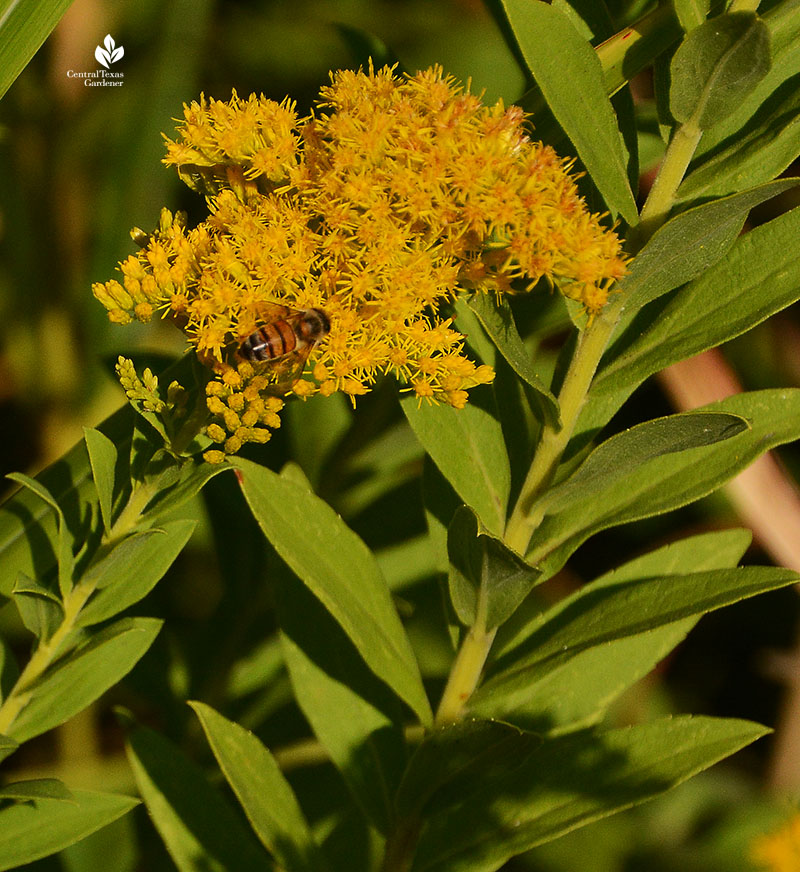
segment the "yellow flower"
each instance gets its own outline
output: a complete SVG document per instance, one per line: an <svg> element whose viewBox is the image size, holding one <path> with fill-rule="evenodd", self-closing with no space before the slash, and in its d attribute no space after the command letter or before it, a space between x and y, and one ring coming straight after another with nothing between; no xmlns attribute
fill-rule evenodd
<svg viewBox="0 0 800 872"><path fill-rule="evenodd" d="M800 814L796 814L783 827L772 833L758 838L753 844L751 852L751 859L768 872L800 872Z"/></svg>
<svg viewBox="0 0 800 872"><path fill-rule="evenodd" d="M471 387L492 381L492 369L476 366L463 354L464 338L438 310L457 293L527 291L543 278L596 314L606 302L609 287L626 269L618 238L588 211L568 173L569 165L550 148L527 138L522 110L498 103L489 108L436 67L410 76L370 70L335 72L309 117L298 118L293 104L254 96L225 102L204 98L187 106L175 140L167 139L167 162L190 186L206 195L210 215L197 229L186 229L185 218L163 211L158 229L149 236L137 231L142 250L121 265L122 280L93 286L113 321L148 320L157 311L176 320L199 355L215 372L208 404L216 425L208 434L229 454L248 441L264 441L278 409L269 418L232 398L253 386L260 397L344 393L354 400L384 374L394 375L421 399L464 407ZM285 346L281 359L253 367L241 352L243 342L269 322L288 324L286 313L322 309L330 324L326 337L307 345L309 375L286 385L288 357L300 351Z"/></svg>

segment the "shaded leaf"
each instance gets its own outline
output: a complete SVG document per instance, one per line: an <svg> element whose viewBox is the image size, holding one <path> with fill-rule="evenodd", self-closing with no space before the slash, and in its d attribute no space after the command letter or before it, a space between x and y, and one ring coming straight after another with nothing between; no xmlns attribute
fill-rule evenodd
<svg viewBox="0 0 800 872"><path fill-rule="evenodd" d="M396 809L401 818L429 812L431 808L445 808L454 804L460 793L460 785L472 783L477 778L491 777L495 770L506 771L509 765L520 761L541 744L541 738L504 723L481 720L466 720L437 730L425 736L411 758L396 796Z"/></svg>
<svg viewBox="0 0 800 872"><path fill-rule="evenodd" d="M140 793L152 820L163 840L172 859L180 872L261 872L268 866L268 858L229 803L207 781L202 771L171 742L149 729L137 726L129 732L127 753Z"/></svg>
<svg viewBox="0 0 800 872"><path fill-rule="evenodd" d="M75 801L74 793L61 781L54 778L41 778L9 783L0 788L0 799L8 799L24 802L41 799L49 799Z"/></svg>
<svg viewBox="0 0 800 872"><path fill-rule="evenodd" d="M87 706L130 671L152 643L161 627L162 621L149 618L121 619L99 632L73 654L57 662L30 688L31 698L8 732L11 737L20 742L24 741L64 722Z"/></svg>
<svg viewBox="0 0 800 872"><path fill-rule="evenodd" d="M800 438L800 390L786 389L739 394L697 410L699 414L706 412L730 413L747 419L751 425L749 429L721 442L655 458L642 463L623 478L604 490L573 501L567 510L546 516L532 538L528 559L547 575L562 565L580 544L599 530L673 510L712 492L749 465L754 459L773 447Z"/></svg>
<svg viewBox="0 0 800 872"><path fill-rule="evenodd" d="M73 542L67 526L65 516L58 501L43 483L22 473L11 473L6 477L20 484L50 506L55 511L57 520L57 541L56 556L57 560L59 587L63 597L72 589L74 568L74 560L72 552Z"/></svg>
<svg viewBox="0 0 800 872"><path fill-rule="evenodd" d="M35 802L15 803L0 809L0 870L12 869L55 853L95 832L125 814L140 803L138 799L120 795L74 789L72 801L66 802L59 799L39 799Z"/></svg>
<svg viewBox="0 0 800 872"><path fill-rule="evenodd" d="M411 707L424 723L429 723L432 716L414 655L374 557L363 542L328 505L307 489L251 462L236 458L235 465L241 472L242 488L255 518L276 551L333 616L350 638L371 670L384 681Z"/></svg>
<svg viewBox="0 0 800 872"><path fill-rule="evenodd" d="M669 220L657 230L630 264L630 270L621 283L622 292L627 295L625 305L627 310L635 310L673 289L700 275L720 260L731 247L739 235L750 210L769 199L800 184L800 179L782 179L686 210Z"/></svg>
<svg viewBox="0 0 800 872"><path fill-rule="evenodd" d="M510 469L501 427L490 390L479 395L478 389L473 389L470 399L465 408L458 410L443 404L421 406L415 397L406 397L401 402L401 406L419 441L449 483L467 505L474 510L486 528L495 535L501 534L505 525L507 503L510 489Z"/></svg>
<svg viewBox="0 0 800 872"><path fill-rule="evenodd" d="M196 525L193 520L175 520L161 527L130 535L114 546L112 550L98 562L90 566L83 579L83 583L94 583L97 589L78 617L77 626L84 627L108 619L144 597L164 575L187 543Z"/></svg>
<svg viewBox="0 0 800 872"><path fill-rule="evenodd" d="M733 111L739 103L767 73L771 65L769 29L758 16L750 12L734 12L719 16L704 23L690 33L676 52L671 62L670 109L674 118L681 123L690 121L701 129L711 127Z"/></svg>
<svg viewBox="0 0 800 872"><path fill-rule="evenodd" d="M516 327L510 306L504 301L497 303L487 294L477 293L470 299L468 305L476 314L487 333L495 344L498 350L516 373L532 388L544 420L553 425L560 423L560 414L557 400L539 377L533 365L530 352L526 349Z"/></svg>
<svg viewBox="0 0 800 872"><path fill-rule="evenodd" d="M25 626L33 635L43 643L49 640L52 634L62 622L64 617L64 611L61 601L51 590L20 572L12 593L16 605Z"/></svg>
<svg viewBox="0 0 800 872"><path fill-rule="evenodd" d="M293 578L277 579L276 595L282 649L297 701L316 736L341 774L357 805L379 831L387 832L392 818L392 799L405 764L405 748L402 730L403 716L399 701L367 667L343 631L306 588Z"/></svg>
<svg viewBox="0 0 800 872"><path fill-rule="evenodd" d="M506 860L573 829L661 794L764 735L769 730L751 722L700 717L678 717L616 730L590 731L550 740L505 772L479 781L455 809L448 809L428 819L412 867L412 872L486 872L498 869Z"/></svg>
<svg viewBox="0 0 800 872"><path fill-rule="evenodd" d="M476 621L479 600L483 597L483 626L489 632L508 619L532 588L539 576L539 572L527 564L499 540L483 532L474 513L466 506L456 512L448 532L448 549L450 566L449 581L451 600L457 615L464 625L472 626Z"/></svg>
<svg viewBox="0 0 800 872"><path fill-rule="evenodd" d="M569 478L549 490L541 499L540 505L546 506L548 514L555 514L566 510L572 503L585 500L593 495L607 494L610 489L622 486L627 477L636 475L638 467L653 459L725 441L748 429L748 422L744 417L723 413L686 412L655 419L637 425L611 437L596 448Z"/></svg>
<svg viewBox="0 0 800 872"><path fill-rule="evenodd" d="M497 663L498 671L474 694L473 701L477 707L485 700L491 705L502 699L505 710L529 696L531 687L536 680L585 650L726 606L739 600L795 583L799 577L794 571L770 567L740 567L734 568L618 581L611 576L587 585L548 611L541 626Z"/></svg>

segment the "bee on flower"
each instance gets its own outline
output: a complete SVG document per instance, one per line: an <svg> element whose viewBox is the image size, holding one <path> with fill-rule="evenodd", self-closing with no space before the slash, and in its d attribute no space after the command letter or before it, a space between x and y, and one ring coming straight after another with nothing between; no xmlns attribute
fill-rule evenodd
<svg viewBox="0 0 800 872"><path fill-rule="evenodd" d="M493 381L492 368L477 365L464 354L464 338L441 312L457 293L529 291L542 277L594 314L602 309L612 283L626 271L618 237L588 210L568 172L569 165L550 148L528 139L519 107L487 106L436 67L411 75L368 70L335 72L308 117L298 117L294 105L254 95L222 101L203 97L189 105L163 160L208 201L209 217L191 230L183 217L164 210L157 230L137 237L143 248L120 265L122 278L93 286L114 322L146 321L158 314L173 319L215 376L208 386L209 436L221 446L205 455L216 462L248 441L265 441L279 421L277 405L289 391L302 398L342 392L354 399L370 390L379 376L390 374L422 400L464 407L472 387Z"/></svg>

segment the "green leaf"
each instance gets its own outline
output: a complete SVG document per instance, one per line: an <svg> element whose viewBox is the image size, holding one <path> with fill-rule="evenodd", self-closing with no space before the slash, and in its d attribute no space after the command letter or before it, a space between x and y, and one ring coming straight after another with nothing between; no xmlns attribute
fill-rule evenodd
<svg viewBox="0 0 800 872"><path fill-rule="evenodd" d="M665 792L767 733L768 729L749 722L698 717L678 717L615 730L589 731L547 741L522 760L513 761L506 771L477 781L474 791L465 794L459 806L429 817L422 834L411 872L485 872L498 869L506 860L569 831Z"/></svg>
<svg viewBox="0 0 800 872"><path fill-rule="evenodd" d="M241 804L250 823L260 840L286 872L317 872L326 868L292 789L268 749L249 731L225 718L208 706L200 702L189 702L200 720L213 752L227 780Z"/></svg>
<svg viewBox="0 0 800 872"><path fill-rule="evenodd" d="M0 762L15 752L18 748L20 744L4 735L0 734Z"/></svg>
<svg viewBox="0 0 800 872"><path fill-rule="evenodd" d="M689 209L672 218L659 228L631 263L629 271L621 283L622 293L626 295L625 309L635 310L703 273L727 253L738 237L750 210L769 199L800 184L800 179L781 179Z"/></svg>
<svg viewBox="0 0 800 872"><path fill-rule="evenodd" d="M450 566L449 581L451 600L457 615L465 626L471 626L476 620L478 605L482 590L485 610L484 625L487 631L492 630L507 620L533 587L539 576L539 572L527 564L500 541L482 531L475 515L468 507L462 507L456 514L450 526L448 536L448 549Z"/></svg>
<svg viewBox="0 0 800 872"><path fill-rule="evenodd" d="M130 671L152 643L161 627L162 621L149 618L121 619L95 635L84 645L68 657L57 662L30 688L31 698L10 729L8 734L19 743L61 724L86 707Z"/></svg>
<svg viewBox="0 0 800 872"><path fill-rule="evenodd" d="M638 214L627 176L627 162L613 109L606 92L602 66L590 44L582 37L564 14L545 3L526 0L501 0L508 20L526 64L544 96L551 111L574 145L579 156L612 212L619 213L629 225L637 222Z"/></svg>
<svg viewBox="0 0 800 872"><path fill-rule="evenodd" d="M202 771L172 743L152 730L137 726L129 733L127 753L139 790L154 824L162 838L172 859L180 872L260 872L268 867L268 858L229 803L209 784Z"/></svg>
<svg viewBox="0 0 800 872"><path fill-rule="evenodd" d="M59 799L38 799L34 802L15 803L0 809L0 870L13 869L55 853L77 842L126 814L139 803L138 799L120 795L81 790L73 790L73 801L65 802Z"/></svg>
<svg viewBox="0 0 800 872"><path fill-rule="evenodd" d="M516 373L532 388L544 420L553 425L560 424L560 414L557 400L539 377L532 363L531 354L525 347L517 329L511 309L506 301L497 303L487 294L477 293L470 299L468 305L478 317L482 325L502 355Z"/></svg>
<svg viewBox="0 0 800 872"><path fill-rule="evenodd" d="M496 695L486 694L470 702L469 711L479 716L505 719L523 728L541 733L552 733L589 725L602 717L610 704L624 691L645 675L680 642L699 620L699 616L693 616L584 650L559 665L548 669L530 684L527 695L513 699L505 697L501 687ZM747 530L729 530L694 536L665 546L631 561L597 579L593 584L600 585L665 575L676 575L735 566L746 550L752 537ZM541 613L541 605L535 614L522 615L520 609L501 630L494 647L497 657L507 653L540 629L549 620L550 612Z"/></svg>
<svg viewBox="0 0 800 872"><path fill-rule="evenodd" d="M677 191L678 202L725 195L749 186L765 182L776 177L792 164L800 150L800 96L793 81L791 86L773 94L730 144L715 151L711 156L693 163L688 174Z"/></svg>
<svg viewBox="0 0 800 872"><path fill-rule="evenodd" d="M105 531L109 531L113 521L112 514L115 474L115 469L118 457L115 445L109 438L99 431L91 428L84 428L84 439L86 443L92 474L97 491L101 514Z"/></svg>
<svg viewBox="0 0 800 872"><path fill-rule="evenodd" d="M603 584L607 581L627 581L641 578L682 574L713 569L733 568L737 565L752 541L752 532L742 529L732 529L688 537L671 543L627 562L594 580L594 584ZM529 637L548 618L540 603L534 603L530 611L522 608L503 627L498 634L493 647L494 658L500 657Z"/></svg>
<svg viewBox="0 0 800 872"><path fill-rule="evenodd" d="M0 98L4 95L8 89L47 38L71 4L72 0L15 0L4 4L0 21Z"/></svg>
<svg viewBox="0 0 800 872"><path fill-rule="evenodd" d="M709 11L710 5L710 0L673 0L676 14L683 30L688 33L693 30L704 22Z"/></svg>
<svg viewBox="0 0 800 872"><path fill-rule="evenodd" d="M11 473L6 477L20 484L47 504L55 511L57 520L57 544L56 557L58 569L59 588L63 597L72 590L74 567L74 559L72 551L73 544L72 537L67 527L65 516L58 501L43 483L22 473Z"/></svg>
<svg viewBox="0 0 800 872"><path fill-rule="evenodd" d="M20 572L12 593L16 605L25 626L41 643L46 643L64 619L64 610L60 599L49 589Z"/></svg>
<svg viewBox="0 0 800 872"><path fill-rule="evenodd" d="M600 494L607 495L610 489L626 488L625 481L629 476L635 476L639 467L657 458L728 440L748 429L748 421L742 417L725 413L706 413L693 411L651 420L615 435L599 445L570 477L544 494L537 506L546 507L548 515L566 511L571 505Z"/></svg>
<svg viewBox="0 0 800 872"><path fill-rule="evenodd" d="M800 234L800 208L796 208L740 237L725 257L704 274L676 292L666 307L655 307L652 323L645 331L635 319L605 360L593 383L575 433L593 432L607 422L637 386L650 375L673 363L695 355L743 333L800 298L800 259L796 257L795 244Z"/></svg>
<svg viewBox="0 0 800 872"><path fill-rule="evenodd" d="M193 520L176 520L166 524L162 527L132 534L121 541L97 563L92 564L84 575L83 583L95 583L96 591L78 616L76 626L85 627L105 620L137 602L150 592L167 571L188 541L196 525Z"/></svg>
<svg viewBox="0 0 800 872"><path fill-rule="evenodd" d="M501 427L490 390L480 393L475 388L465 408L458 410L443 404L421 406L415 397L406 397L401 402L402 409L421 444L447 480L465 503L474 510L486 528L495 535L501 534L505 525L507 503L510 489L510 469Z"/></svg>
<svg viewBox="0 0 800 872"><path fill-rule="evenodd" d="M0 789L0 799L9 799L15 801L27 802L32 800L49 799L74 801L74 794L60 780L53 778L40 778L8 783Z"/></svg>
<svg viewBox="0 0 800 872"><path fill-rule="evenodd" d="M48 547L48 543L57 540L58 510L53 504L43 501L27 488L10 496L0 507L0 554L3 560L5 580L0 579L0 593L8 593L18 573L22 572L31 577L45 578L57 562L58 548ZM84 532L87 518L97 511L97 492L92 477L88 454L82 440L56 462L37 475L36 480L46 488L65 515L68 528L76 538ZM123 455L131 440L131 424L134 416L132 410L126 405L100 425L100 429L118 448Z"/></svg>
<svg viewBox="0 0 800 872"><path fill-rule="evenodd" d="M734 12L719 16L704 23L690 33L676 52L671 63L670 109L674 118L682 124L690 121L701 130L711 127L736 109L741 101L768 72L771 64L769 29L758 16L750 12Z"/></svg>
<svg viewBox="0 0 800 872"><path fill-rule="evenodd" d="M0 702L5 699L7 695L16 682L19 675L19 669L15 658L9 647L4 640L0 637Z"/></svg>
<svg viewBox="0 0 800 872"><path fill-rule="evenodd" d="M357 805L380 832L388 833L392 816L391 800L405 765L405 750L402 729L403 711L398 699L367 667L350 641L332 617L297 579L280 577L276 581L276 598L282 650L298 704L318 739L341 774Z"/></svg>
<svg viewBox="0 0 800 872"><path fill-rule="evenodd" d="M704 133L696 153L696 159L717 153L720 149L741 139L743 135L762 115L766 107L782 95L796 92L796 85L793 79L800 71L800 19L798 15L798 0L783 0L768 9L764 9L761 17L770 30L772 51L772 66L768 73L740 102L735 111L710 130Z"/></svg>
<svg viewBox="0 0 800 872"><path fill-rule="evenodd" d="M152 523L170 514L196 496L208 482L217 475L231 468L225 465L215 464L186 462L176 469L177 478L157 494L147 508L147 519Z"/></svg>
<svg viewBox="0 0 800 872"><path fill-rule="evenodd" d="M254 516L276 551L333 616L350 638L371 670L391 687L415 712L424 723L429 723L432 716L413 652L373 555L362 541L330 507L307 489L251 462L238 459L233 463L240 472L243 491Z"/></svg>
<svg viewBox="0 0 800 872"><path fill-rule="evenodd" d="M751 428L723 442L658 457L644 463L602 493L588 494L585 499L577 499L563 512L547 515L533 537L527 560L541 568L546 575L561 566L577 546L599 530L669 511L692 502L712 492L745 468L757 457L771 448L800 437L800 391L793 389L754 392L736 395L696 411L729 413L747 418L751 423Z"/></svg>
<svg viewBox="0 0 800 872"><path fill-rule="evenodd" d="M468 784L476 778L490 777L496 769L505 770L509 763L523 759L541 744L541 738L524 732L510 725L492 721L468 720L441 728L425 736L411 758L396 796L396 808L400 819L419 815L432 809L452 807L462 784Z"/></svg>
<svg viewBox="0 0 800 872"><path fill-rule="evenodd" d="M593 582L548 611L540 627L497 663L501 671L491 677L474 695L475 710L479 711L484 700L494 708L501 702L505 712L530 698L536 680L585 650L711 611L752 596L798 582L798 575L792 571L771 567L741 567L730 569L718 569L681 575L671 575L618 581L612 576Z"/></svg>

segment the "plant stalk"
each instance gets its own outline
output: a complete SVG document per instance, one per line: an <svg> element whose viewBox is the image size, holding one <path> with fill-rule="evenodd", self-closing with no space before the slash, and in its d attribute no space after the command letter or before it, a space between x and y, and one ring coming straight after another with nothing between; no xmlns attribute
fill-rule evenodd
<svg viewBox="0 0 800 872"><path fill-rule="evenodd" d="M7 734L16 719L31 699L35 684L60 654L68 638L75 628L81 611L95 589L95 582L80 581L63 598L64 619L48 640L39 644L0 708L0 734ZM147 483L134 490L128 502L102 543L93 562L100 558L118 541L132 530L147 504L156 493L155 484Z"/></svg>

